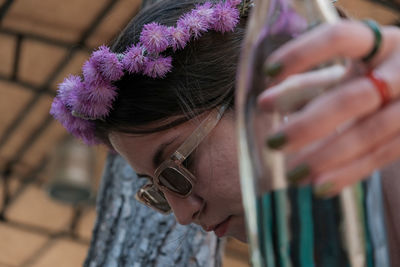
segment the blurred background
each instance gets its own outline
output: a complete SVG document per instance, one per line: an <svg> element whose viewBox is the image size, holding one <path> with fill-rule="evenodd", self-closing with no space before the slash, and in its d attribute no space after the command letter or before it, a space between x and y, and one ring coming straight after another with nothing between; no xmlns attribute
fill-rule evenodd
<svg viewBox="0 0 400 267"><path fill-rule="evenodd" d="M104 147L95 147L88 150L71 141L64 129L48 114L52 99L55 95L57 85L69 73L79 73L83 62L88 58L90 51L102 44L110 44L132 17L136 14L143 4L141 0L0 0L0 267L28 266L43 267L81 266L86 256L96 215L94 203L107 152ZM400 25L400 0L340 0L335 4L341 7L351 16L357 18L372 18L383 24L393 24ZM228 240L224 263L225 266L247 266L247 246L236 241Z"/></svg>

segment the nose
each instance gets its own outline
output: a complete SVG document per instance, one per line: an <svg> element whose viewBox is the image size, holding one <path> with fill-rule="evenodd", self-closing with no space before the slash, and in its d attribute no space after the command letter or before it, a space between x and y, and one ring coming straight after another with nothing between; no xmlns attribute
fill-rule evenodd
<svg viewBox="0 0 400 267"><path fill-rule="evenodd" d="M172 194L168 192L163 192L168 202L172 209L179 224L186 225L191 223L195 221L196 217L202 209L203 201L201 198L193 194L190 195L186 198L181 198Z"/></svg>

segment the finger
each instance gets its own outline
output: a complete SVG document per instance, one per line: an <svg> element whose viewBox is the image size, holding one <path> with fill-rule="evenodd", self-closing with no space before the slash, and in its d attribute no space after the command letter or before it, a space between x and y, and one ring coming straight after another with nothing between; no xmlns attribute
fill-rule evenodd
<svg viewBox="0 0 400 267"><path fill-rule="evenodd" d="M317 66L321 63L329 61L333 59L341 58L360 59L370 52L374 44L374 33L364 23L357 21L344 20L334 24L329 24L322 25L314 29L283 45L269 56L266 62L266 66L271 66L278 62L279 64L283 66L280 75L276 78L282 79L294 73L302 72ZM386 27L381 28L382 36L382 43L378 52L371 63L371 66L375 66L383 61L387 56L400 42L400 30L396 27Z"/></svg>
<svg viewBox="0 0 400 267"><path fill-rule="evenodd" d="M258 106L265 111L277 110L280 112L288 112L296 109L327 89L333 86L343 79L347 69L340 65L334 65L325 68L300 74L292 75L280 83L265 90L258 98Z"/></svg>
<svg viewBox="0 0 400 267"><path fill-rule="evenodd" d="M285 135L288 141L284 149L288 151L296 150L333 132L338 130L341 125L354 121L372 113L380 107L382 101L381 96L376 86L369 78L362 76L362 77L351 80L333 89L312 101L300 111L292 115L289 122L277 128L278 135ZM400 68L400 51L395 51L389 59L376 68L374 72L384 80L388 87L390 98L394 99L400 96L400 75L398 75ZM274 141L274 135L268 139Z"/></svg>
<svg viewBox="0 0 400 267"><path fill-rule="evenodd" d="M312 147L291 161L291 166L295 166L307 163L312 171L311 175L316 175L337 168L366 154L373 149L379 144L383 143L395 134L400 132L400 123L395 123L400 117L400 102L395 102L376 113L352 125L344 131L334 136L327 141Z"/></svg>
<svg viewBox="0 0 400 267"><path fill-rule="evenodd" d="M309 144L336 131L340 125L344 125L345 122L358 119L378 109L380 105L380 96L371 83L366 78L358 78L340 86L342 88L334 89L326 93L315 99L298 112L292 114L287 122L277 128L276 133L267 139L269 144L277 136L284 135L287 141L282 150L289 152L296 151Z"/></svg>
<svg viewBox="0 0 400 267"><path fill-rule="evenodd" d="M388 142L380 145L375 150L361 158L331 172L314 177L314 185L316 193L321 196L328 197L332 196L340 192L345 187L361 180L371 173L376 169L378 169L400 158L400 133L398 133Z"/></svg>

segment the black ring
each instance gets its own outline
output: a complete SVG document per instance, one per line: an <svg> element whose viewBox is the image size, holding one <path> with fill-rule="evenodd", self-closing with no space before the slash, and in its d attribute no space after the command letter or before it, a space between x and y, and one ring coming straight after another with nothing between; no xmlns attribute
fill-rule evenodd
<svg viewBox="0 0 400 267"><path fill-rule="evenodd" d="M367 26L373 31L374 35L374 44L372 49L367 55L362 58L362 61L365 63L369 62L377 53L381 45L382 41L382 34L379 27L378 23L373 20L363 20L363 21L365 24Z"/></svg>

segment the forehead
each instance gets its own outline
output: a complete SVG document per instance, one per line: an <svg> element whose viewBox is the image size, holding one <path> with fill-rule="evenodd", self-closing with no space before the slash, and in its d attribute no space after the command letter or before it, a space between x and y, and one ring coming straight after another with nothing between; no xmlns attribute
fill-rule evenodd
<svg viewBox="0 0 400 267"><path fill-rule="evenodd" d="M169 129L158 132L146 134L139 134L141 135L116 132L111 133L109 136L110 141L114 148L122 157L126 159L136 172L151 174L157 166L154 165L153 158L157 152L162 147L164 151L163 156L171 154L198 125L200 121L196 119L180 124Z"/></svg>

